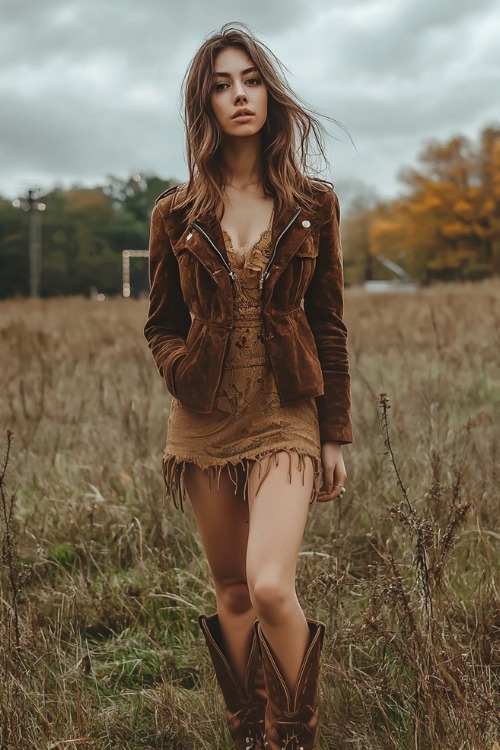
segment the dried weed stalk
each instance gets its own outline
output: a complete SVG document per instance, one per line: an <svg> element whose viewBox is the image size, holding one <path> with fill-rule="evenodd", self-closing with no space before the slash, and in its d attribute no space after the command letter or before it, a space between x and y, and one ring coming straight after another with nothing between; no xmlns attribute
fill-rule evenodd
<svg viewBox="0 0 500 750"><path fill-rule="evenodd" d="M2 609L7 608L7 613L2 615L2 620L6 616L12 627L7 628L9 651L11 650L11 634L13 629L14 637L14 645L16 650L20 650L20 632L18 600L20 589L20 578L18 565L17 542L15 527L15 494L9 495L6 490L5 480L12 442L12 432L7 429L6 436L7 443L4 460L0 475L1 529L2 568L5 575L10 601L2 597Z"/></svg>
<svg viewBox="0 0 500 750"><path fill-rule="evenodd" d="M366 626L375 632L397 656L413 679L413 739L415 749L431 747L452 747L449 740L474 735L485 737L493 732L495 705L490 694L484 690L484 672L471 668L473 654L467 654L454 623L459 608L456 593L447 581L446 566L472 504L470 500L460 501L463 473L470 428L466 426L462 455L456 467L451 487L445 488L434 475L433 485L418 509L411 499L397 462L389 427L389 397L383 392L379 399L381 427L386 450L403 500L390 507L390 519L408 534L395 546L394 537L388 538L384 571L374 579L371 605L364 618ZM443 523L429 514L427 503L438 498L443 502L447 495L448 503ZM411 567L404 561L411 551Z"/></svg>

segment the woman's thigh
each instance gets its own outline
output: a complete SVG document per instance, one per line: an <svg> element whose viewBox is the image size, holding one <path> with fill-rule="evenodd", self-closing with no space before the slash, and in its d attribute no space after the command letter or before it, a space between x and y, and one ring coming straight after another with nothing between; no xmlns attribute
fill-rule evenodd
<svg viewBox="0 0 500 750"><path fill-rule="evenodd" d="M252 466L248 480L250 523L247 551L247 573L249 584L255 585L261 584L265 589L267 582L271 587L276 586L294 588L296 565L307 518L314 477L312 459L305 457L305 469L299 467L299 457L297 453L282 451L276 454L277 461L273 458L269 472L256 493L260 481L257 463Z"/></svg>
<svg viewBox="0 0 500 750"><path fill-rule="evenodd" d="M212 476L209 481L208 472L190 462L185 469L185 484L207 559L217 588L246 584L246 556L249 527L249 517L248 506L243 497L244 476L238 476L238 488L236 494L234 483L225 466L221 471L219 481Z"/></svg>

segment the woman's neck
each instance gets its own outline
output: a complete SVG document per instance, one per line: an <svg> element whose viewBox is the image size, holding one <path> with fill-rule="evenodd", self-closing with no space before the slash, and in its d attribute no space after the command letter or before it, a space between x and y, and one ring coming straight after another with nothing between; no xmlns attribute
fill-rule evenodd
<svg viewBox="0 0 500 750"><path fill-rule="evenodd" d="M225 177L225 185L235 190L243 190L259 186L261 179L261 146L259 134L245 138L231 138L223 142L221 149L221 155Z"/></svg>

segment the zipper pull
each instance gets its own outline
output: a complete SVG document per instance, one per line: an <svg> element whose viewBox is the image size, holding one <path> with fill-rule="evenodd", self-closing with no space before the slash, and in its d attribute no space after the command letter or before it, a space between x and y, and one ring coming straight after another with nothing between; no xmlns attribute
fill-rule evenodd
<svg viewBox="0 0 500 750"><path fill-rule="evenodd" d="M269 274L269 271L266 271L264 270L261 275L259 285L259 290L262 290L263 288L264 281L266 280Z"/></svg>

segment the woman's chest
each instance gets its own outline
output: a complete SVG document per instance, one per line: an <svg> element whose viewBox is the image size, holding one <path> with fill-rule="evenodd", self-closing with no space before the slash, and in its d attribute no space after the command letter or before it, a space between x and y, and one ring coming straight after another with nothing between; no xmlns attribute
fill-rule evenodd
<svg viewBox="0 0 500 750"><path fill-rule="evenodd" d="M221 226L231 239L231 243L235 252L245 255L259 240L264 232L271 227L273 219L273 201L269 199L247 197L246 199L234 198L228 201L225 205Z"/></svg>

